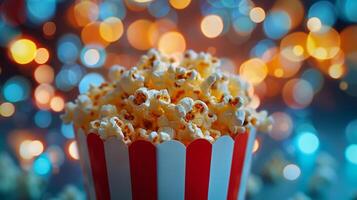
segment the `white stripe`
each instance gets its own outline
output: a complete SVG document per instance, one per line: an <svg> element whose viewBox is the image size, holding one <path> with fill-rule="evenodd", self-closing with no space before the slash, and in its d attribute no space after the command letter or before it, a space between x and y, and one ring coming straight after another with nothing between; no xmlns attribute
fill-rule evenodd
<svg viewBox="0 0 357 200"><path fill-rule="evenodd" d="M89 157L87 142L87 137L83 130L82 129L78 129L77 131L77 135L78 147L80 158L80 162L82 166L84 183L87 189L88 197L88 199L95 200L96 198L94 185L91 168Z"/></svg>
<svg viewBox="0 0 357 200"><path fill-rule="evenodd" d="M123 142L117 139L112 137L107 139L104 143L106 164L108 176L108 180L110 189L110 193L111 199L119 199L128 200L132 199L130 169L129 154L127 145Z"/></svg>
<svg viewBox="0 0 357 200"><path fill-rule="evenodd" d="M158 199L161 200L169 199L172 200L184 200L185 174L186 150L185 146L181 143L177 141L167 141L157 146L157 165L158 187Z"/></svg>
<svg viewBox="0 0 357 200"><path fill-rule="evenodd" d="M243 171L242 173L241 180L240 188L239 189L238 200L244 200L245 198L246 187L249 175L250 167L251 166L252 152L255 139L256 131L255 129L251 129L250 132L246 149Z"/></svg>
<svg viewBox="0 0 357 200"><path fill-rule="evenodd" d="M229 136L221 136L212 146L212 151L210 171L209 190L208 195L208 199L211 200L222 199L226 199L227 197L230 175L234 143L233 139Z"/></svg>

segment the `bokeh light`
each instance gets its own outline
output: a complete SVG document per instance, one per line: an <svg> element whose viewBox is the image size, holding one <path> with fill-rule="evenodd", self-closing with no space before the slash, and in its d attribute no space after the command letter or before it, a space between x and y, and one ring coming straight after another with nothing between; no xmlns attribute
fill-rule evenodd
<svg viewBox="0 0 357 200"><path fill-rule="evenodd" d="M146 50L150 48L151 46L150 40L148 36L149 31L152 24L152 22L148 20L142 19L134 21L132 24L130 24L127 30L127 38L130 44L131 45L135 48L141 50Z"/></svg>
<svg viewBox="0 0 357 200"><path fill-rule="evenodd" d="M51 172L52 168L51 163L49 158L46 154L42 154L42 155L35 159L34 163L33 164L33 169L36 174L41 175L47 175Z"/></svg>
<svg viewBox="0 0 357 200"><path fill-rule="evenodd" d="M95 86L99 86L100 84L104 82L104 80L103 76L97 73L90 73L86 75L82 78L82 79L79 84L79 92L83 94L84 93L85 93L89 90L90 86L91 85Z"/></svg>
<svg viewBox="0 0 357 200"><path fill-rule="evenodd" d="M36 55L34 59L36 63L41 64L43 64L47 62L49 58L50 55L49 54L48 50L45 48L38 48L36 52Z"/></svg>
<svg viewBox="0 0 357 200"><path fill-rule="evenodd" d="M68 146L68 152L72 159L77 160L79 159L78 149L76 141L71 141Z"/></svg>
<svg viewBox="0 0 357 200"><path fill-rule="evenodd" d="M336 20L336 10L334 6L331 2L327 1L316 1L309 9L308 14L308 18L310 18L310 19L314 17L318 18L323 26L325 27L329 27L333 26Z"/></svg>
<svg viewBox="0 0 357 200"><path fill-rule="evenodd" d="M176 9L180 9L178 10L185 9L191 2L191 0L169 0L170 5Z"/></svg>
<svg viewBox="0 0 357 200"><path fill-rule="evenodd" d="M352 144L348 146L345 151L345 156L348 161L352 163L357 165L357 144Z"/></svg>
<svg viewBox="0 0 357 200"><path fill-rule="evenodd" d="M308 132L304 132L297 136L297 145L300 151L306 154L311 154L315 153L318 149L320 144L320 142L318 138L314 133Z"/></svg>
<svg viewBox="0 0 357 200"><path fill-rule="evenodd" d="M204 35L209 38L214 38L219 36L223 30L223 22L220 16L216 15L208 15L203 18L201 22L201 30Z"/></svg>
<svg viewBox="0 0 357 200"><path fill-rule="evenodd" d="M107 18L101 23L99 28L100 34L101 37L108 42L114 42L118 40L122 36L124 29L122 21L118 18L114 17L111 17Z"/></svg>
<svg viewBox="0 0 357 200"><path fill-rule="evenodd" d="M59 96L55 96L51 99L50 104L50 106L52 110L56 112L60 112L64 109L65 103L63 98Z"/></svg>
<svg viewBox="0 0 357 200"><path fill-rule="evenodd" d="M90 68L96 68L100 67L104 64L106 59L106 55L104 49L99 46L86 46L86 47L82 49L81 56L80 56L82 63L86 66Z"/></svg>
<svg viewBox="0 0 357 200"><path fill-rule="evenodd" d="M284 102L290 107L296 109L301 109L307 107L311 103L313 99L314 91L310 83L307 81L303 79L291 79L284 85L282 93Z"/></svg>
<svg viewBox="0 0 357 200"><path fill-rule="evenodd" d="M282 39L280 43L280 47L281 55L290 60L295 62L302 61L308 57L309 55L306 48L307 36L308 36L306 33L302 32L295 32L288 35Z"/></svg>
<svg viewBox="0 0 357 200"><path fill-rule="evenodd" d="M265 17L265 12L263 8L259 7L254 7L256 8L251 9L249 13L250 18L253 22L258 23L260 23L264 21Z"/></svg>
<svg viewBox="0 0 357 200"><path fill-rule="evenodd" d="M54 71L52 67L48 65L39 65L34 72L34 76L36 81L39 83L52 83L54 79Z"/></svg>
<svg viewBox="0 0 357 200"><path fill-rule="evenodd" d="M0 115L4 117L11 117L15 112L15 106L11 103L7 102L3 102L5 103L0 104Z"/></svg>
<svg viewBox="0 0 357 200"><path fill-rule="evenodd" d="M353 119L355 120L350 121L347 126L345 130L345 132L347 139L350 143L354 143L357 144L357 119Z"/></svg>
<svg viewBox="0 0 357 200"><path fill-rule="evenodd" d="M240 75L245 79L250 82L254 85L256 85L263 81L267 75L268 73L267 67L265 63L261 60L257 58L253 58L243 63L242 64L240 67Z"/></svg>
<svg viewBox="0 0 357 200"><path fill-rule="evenodd" d="M296 180L301 175L301 171L299 167L297 165L293 164L289 164L285 166L283 170L283 175L285 179L292 181Z"/></svg>
<svg viewBox="0 0 357 200"><path fill-rule="evenodd" d="M37 126L41 128L45 128L49 127L52 121L52 115L49 111L41 110L37 112L36 112L34 116L34 121Z"/></svg>
<svg viewBox="0 0 357 200"><path fill-rule="evenodd" d="M289 15L284 11L273 11L268 14L263 24L263 29L266 36L272 39L278 39L282 37L290 30L291 26L291 20Z"/></svg>
<svg viewBox="0 0 357 200"><path fill-rule="evenodd" d="M42 104L47 104L51 101L50 100L54 95L54 90L53 86L52 86L48 84L45 83L38 85L35 90L34 94L35 98L38 103L44 105Z"/></svg>
<svg viewBox="0 0 357 200"><path fill-rule="evenodd" d="M61 132L64 137L68 139L73 139L75 135L73 125L72 123L68 124L62 123L61 126Z"/></svg>
<svg viewBox="0 0 357 200"><path fill-rule="evenodd" d="M99 15L99 9L96 3L95 3L91 1L81 1L77 3L74 8L74 15L76 22L78 26L84 26L96 20L98 20L97 19Z"/></svg>
<svg viewBox="0 0 357 200"><path fill-rule="evenodd" d="M7 80L3 86L2 90L4 90L2 92L5 99L6 100L10 102L17 102L25 100L29 97L30 89L30 84L28 80L21 76L13 76L13 77Z"/></svg>
<svg viewBox="0 0 357 200"><path fill-rule="evenodd" d="M54 22L50 21L49 21L43 24L43 33L47 36L53 36L56 32L56 24Z"/></svg>
<svg viewBox="0 0 357 200"><path fill-rule="evenodd" d="M258 139L255 139L253 146L253 150L252 148L253 153L255 153L259 150L260 144L260 143Z"/></svg>
<svg viewBox="0 0 357 200"><path fill-rule="evenodd" d="M317 32L321 30L322 26L322 24L319 18L315 17L312 17L308 19L307 24L307 28L312 32Z"/></svg>
<svg viewBox="0 0 357 200"><path fill-rule="evenodd" d="M307 39L307 49L310 55L318 59L325 60L323 59L328 59L332 58L337 55L340 50L340 37L338 33L335 29L332 28L326 31L310 32Z"/></svg>
<svg viewBox="0 0 357 200"><path fill-rule="evenodd" d="M177 32L167 32L160 37L158 45L158 49L165 54L175 54L182 53L184 52L186 48L186 44L184 36L181 33Z"/></svg>
<svg viewBox="0 0 357 200"><path fill-rule="evenodd" d="M15 41L10 45L10 52L12 57L16 63L21 64L27 64L31 62L35 59L37 49L36 44L32 41L28 39L19 39Z"/></svg>

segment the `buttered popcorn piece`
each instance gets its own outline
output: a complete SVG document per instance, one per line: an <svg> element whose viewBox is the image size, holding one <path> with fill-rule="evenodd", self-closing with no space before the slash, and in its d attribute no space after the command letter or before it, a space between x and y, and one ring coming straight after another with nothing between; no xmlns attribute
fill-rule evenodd
<svg viewBox="0 0 357 200"><path fill-rule="evenodd" d="M139 139L147 140L156 143L171 140L179 140L186 144L198 138L203 138L213 142L223 135L231 135L242 134L254 127L267 132L271 127L272 120L265 111L258 112L249 106L253 95L249 90L250 86L237 75L224 73L220 68L220 60L207 53L197 53L191 50L187 51L180 62L176 62L152 48L147 54L143 55L137 65L129 69L118 65L113 66L109 71L109 81L99 86L91 86L87 94L80 95L74 103L68 103L62 118L65 123L73 122L75 127L96 133L103 139L110 137L115 137L122 140L128 144Z"/></svg>

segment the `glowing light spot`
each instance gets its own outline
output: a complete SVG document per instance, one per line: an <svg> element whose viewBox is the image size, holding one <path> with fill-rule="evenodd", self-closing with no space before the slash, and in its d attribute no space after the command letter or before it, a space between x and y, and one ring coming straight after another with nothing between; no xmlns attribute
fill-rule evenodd
<svg viewBox="0 0 357 200"><path fill-rule="evenodd" d="M316 17L317 18L321 21L321 25L322 24L324 29L329 27L333 26L336 20L336 7L331 2L327 1L317 1L312 5L311 5L308 11L308 18Z"/></svg>
<svg viewBox="0 0 357 200"><path fill-rule="evenodd" d="M39 83L51 83L53 81L54 77L54 71L52 67L48 65L39 65L41 66L37 67L34 73L35 80Z"/></svg>
<svg viewBox="0 0 357 200"><path fill-rule="evenodd" d="M357 144L357 119L350 121L347 126L345 130L345 133L347 138L349 142Z"/></svg>
<svg viewBox="0 0 357 200"><path fill-rule="evenodd" d="M345 151L345 156L348 161L352 163L357 165L357 144L352 144L348 146Z"/></svg>
<svg viewBox="0 0 357 200"><path fill-rule="evenodd" d="M104 63L106 59L106 55L104 49L99 47L93 47L89 46L85 48L84 48L81 53L81 60L87 67L92 68L96 68L101 67Z"/></svg>
<svg viewBox="0 0 357 200"><path fill-rule="evenodd" d="M81 1L75 5L74 10L74 16L76 21L79 26L84 26L96 20L98 20L97 19L99 15L99 9L97 4L93 2L89 1Z"/></svg>
<svg viewBox="0 0 357 200"><path fill-rule="evenodd" d="M28 80L20 76L14 76L6 81L2 89L3 89L3 93L5 100L6 100L10 102L17 102L25 100L29 97L30 89L30 84Z"/></svg>
<svg viewBox="0 0 357 200"><path fill-rule="evenodd" d="M73 139L75 135L74 136L74 131L73 124L66 124L62 123L61 128L61 132L64 137L68 139Z"/></svg>
<svg viewBox="0 0 357 200"><path fill-rule="evenodd" d="M30 147L29 149L30 153L32 156L33 157L40 155L43 152L44 148L44 147L41 141L38 140L34 140L29 143Z"/></svg>
<svg viewBox="0 0 357 200"><path fill-rule="evenodd" d="M293 48L293 52L296 56L300 56L303 55L304 51L303 47L299 45L295 45Z"/></svg>
<svg viewBox="0 0 357 200"><path fill-rule="evenodd" d="M85 75L82 79L79 84L79 90L81 94L86 93L89 89L90 85L97 86L104 82L104 79L100 74L96 73L90 73L86 75Z"/></svg>
<svg viewBox="0 0 357 200"><path fill-rule="evenodd" d="M301 175L301 171L299 167L297 165L293 164L289 164L285 166L283 170L283 174L284 178L291 181L295 180Z"/></svg>
<svg viewBox="0 0 357 200"><path fill-rule="evenodd" d="M339 88L342 90L347 90L348 88L348 83L344 81L341 81L339 85Z"/></svg>
<svg viewBox="0 0 357 200"><path fill-rule="evenodd" d="M307 22L307 26L309 30L309 31L313 32L317 32L321 30L322 26L322 24L319 18L315 17L311 17L313 18L309 18Z"/></svg>
<svg viewBox="0 0 357 200"><path fill-rule="evenodd" d="M98 21L87 24L82 30L81 33L81 37L84 44L89 45L94 45L92 44L103 46L101 47L106 47L110 42L103 38L100 31L100 25L104 22L96 22ZM105 36L108 36L112 34L106 33L105 32ZM109 27L107 26L106 26L107 28ZM112 37L111 39L113 39Z"/></svg>
<svg viewBox="0 0 357 200"><path fill-rule="evenodd" d="M41 110L37 112L36 113L34 117L34 121L37 126L41 128L45 128L49 127L52 121L52 116L50 112L48 111Z"/></svg>
<svg viewBox="0 0 357 200"><path fill-rule="evenodd" d="M344 69L343 65L338 64L334 64L330 66L328 72L331 77L335 79L337 79L341 78L344 73Z"/></svg>
<svg viewBox="0 0 357 200"><path fill-rule="evenodd" d="M318 137L314 134L310 132L304 132L298 136L297 140L297 144L300 151L306 154L311 154L315 153L318 150L319 146L319 142L320 144Z"/></svg>
<svg viewBox="0 0 357 200"><path fill-rule="evenodd" d="M162 36L159 40L158 46L160 51L163 53L167 54L182 53L186 48L186 44L185 39L181 33L177 32L168 32L163 35Z"/></svg>
<svg viewBox="0 0 357 200"><path fill-rule="evenodd" d="M43 28L43 33L47 36L53 36L55 34L56 30L56 24L53 22L49 21L49 22L44 23Z"/></svg>
<svg viewBox="0 0 357 200"><path fill-rule="evenodd" d="M50 106L53 111L58 112L62 111L64 108L65 103L63 98L59 96L56 96L52 98L50 102Z"/></svg>
<svg viewBox="0 0 357 200"><path fill-rule="evenodd" d="M252 9L251 9L249 13L250 18L253 22L258 23L262 23L260 22L264 21L265 17L265 11L260 7L256 7Z"/></svg>
<svg viewBox="0 0 357 200"><path fill-rule="evenodd" d="M274 121L278 121L280 123L273 123L272 129L271 132L268 133L270 137L271 137L276 140L282 140L290 136L292 132L293 124L291 117L287 114L282 112L276 112L272 114L272 117Z"/></svg>
<svg viewBox="0 0 357 200"><path fill-rule="evenodd" d="M10 52L15 62L19 64L27 64L31 62L35 59L36 53L36 45L33 41L26 39L20 39L18 40L17 40L10 45Z"/></svg>
<svg viewBox="0 0 357 200"><path fill-rule="evenodd" d="M26 1L27 15L29 20L34 23L39 24L52 18L55 13L56 9L56 3L58 3L54 0L40 0L42 1L34 0L28 0Z"/></svg>
<svg viewBox="0 0 357 200"><path fill-rule="evenodd" d="M220 16L216 15L207 15L209 16L205 16L201 22L201 30L204 35L209 38L213 38L217 37L222 33L223 29L223 21Z"/></svg>
<svg viewBox="0 0 357 200"><path fill-rule="evenodd" d="M49 58L49 53L47 49L43 48L39 48L38 50L37 48L35 59L34 58L35 62L37 62L39 64L43 64L47 62Z"/></svg>
<svg viewBox="0 0 357 200"><path fill-rule="evenodd" d="M31 145L31 140L26 140L22 142L21 143L19 149L19 153L22 158L25 159L32 159L33 157L32 153L31 155L31 149L30 151Z"/></svg>
<svg viewBox="0 0 357 200"><path fill-rule="evenodd" d="M284 36L290 30L292 23L289 14L284 11L273 11L267 16L263 24L263 28L264 32L269 38L274 39L278 39Z"/></svg>
<svg viewBox="0 0 357 200"><path fill-rule="evenodd" d="M80 159L79 158L78 149L76 141L72 141L68 146L68 152L71 157L72 158L76 160Z"/></svg>
<svg viewBox="0 0 357 200"><path fill-rule="evenodd" d="M0 107L0 115L4 117L11 117L15 112L15 107L12 103L6 102L5 102L1 104Z"/></svg>
<svg viewBox="0 0 357 200"><path fill-rule="evenodd" d="M169 2L171 5L173 7L177 9L183 9L187 7L191 2L191 0L169 0Z"/></svg>
<svg viewBox="0 0 357 200"><path fill-rule="evenodd" d="M34 161L33 165L33 169L36 174L41 175L45 175L49 174L52 168L50 160L47 155L41 155Z"/></svg>
<svg viewBox="0 0 357 200"><path fill-rule="evenodd" d="M49 103L51 98L52 98L54 94L54 90L53 86L49 85L50 84L43 83L36 87L34 94L36 101L41 104L47 104Z"/></svg>
<svg viewBox="0 0 357 200"><path fill-rule="evenodd" d="M332 28L329 28L331 29L321 32L310 32L307 39L307 50L310 55L318 59L324 60L333 58L334 57L339 53L340 49L340 37L338 32Z"/></svg>
<svg viewBox="0 0 357 200"><path fill-rule="evenodd" d="M124 30L122 21L118 18L114 17L108 17L110 18L106 18L100 25L99 29L101 37L108 42L113 42L119 40L119 39L122 35Z"/></svg>
<svg viewBox="0 0 357 200"><path fill-rule="evenodd" d="M314 91L310 83L307 81L303 79L292 79L285 83L285 84L282 91L283 95L283 99L286 104L287 105L292 108L297 109L301 109L307 107L311 103L313 99Z"/></svg>
<svg viewBox="0 0 357 200"><path fill-rule="evenodd" d="M69 64L71 63L75 63L78 57L79 51L79 50L81 47L81 42L77 35L71 34L66 34L59 39L57 46L57 56L59 60L63 63Z"/></svg>
<svg viewBox="0 0 357 200"><path fill-rule="evenodd" d="M240 67L240 75L245 79L255 85L256 85L263 81L266 77L268 73L267 67L263 61L257 58L254 58L244 62Z"/></svg>
<svg viewBox="0 0 357 200"><path fill-rule="evenodd" d="M255 139L253 147L253 151L252 149L253 153L257 152L260 146L259 140L257 139Z"/></svg>
<svg viewBox="0 0 357 200"><path fill-rule="evenodd" d="M278 78L280 78L284 76L284 72L283 69L279 68L278 68L274 70L274 76Z"/></svg>
<svg viewBox="0 0 357 200"><path fill-rule="evenodd" d="M148 20L142 19L134 21L132 24L130 24L127 30L127 38L130 44L131 45L135 48L141 50L146 50L150 48L152 46L150 42L149 35L149 31L152 24L152 22Z"/></svg>

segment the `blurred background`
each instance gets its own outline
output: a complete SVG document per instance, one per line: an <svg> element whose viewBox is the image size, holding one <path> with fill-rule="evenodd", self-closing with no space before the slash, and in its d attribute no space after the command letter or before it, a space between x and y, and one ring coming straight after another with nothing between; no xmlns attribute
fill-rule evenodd
<svg viewBox="0 0 357 200"><path fill-rule="evenodd" d="M140 56L153 47L178 59L185 50L207 51L221 58L223 69L239 74L254 85L255 96L251 105L256 108L269 110L276 122L271 133L258 135L254 145L252 171L248 186L248 199L357 199L357 0L308 1L292 0L263 1L241 0L127 0L0 0L0 199L85 199L85 194L79 164L74 132L71 126L63 124L59 118L66 102L72 100L80 93L85 93L91 84L98 85L105 80L108 70L112 65L134 66Z"/></svg>

